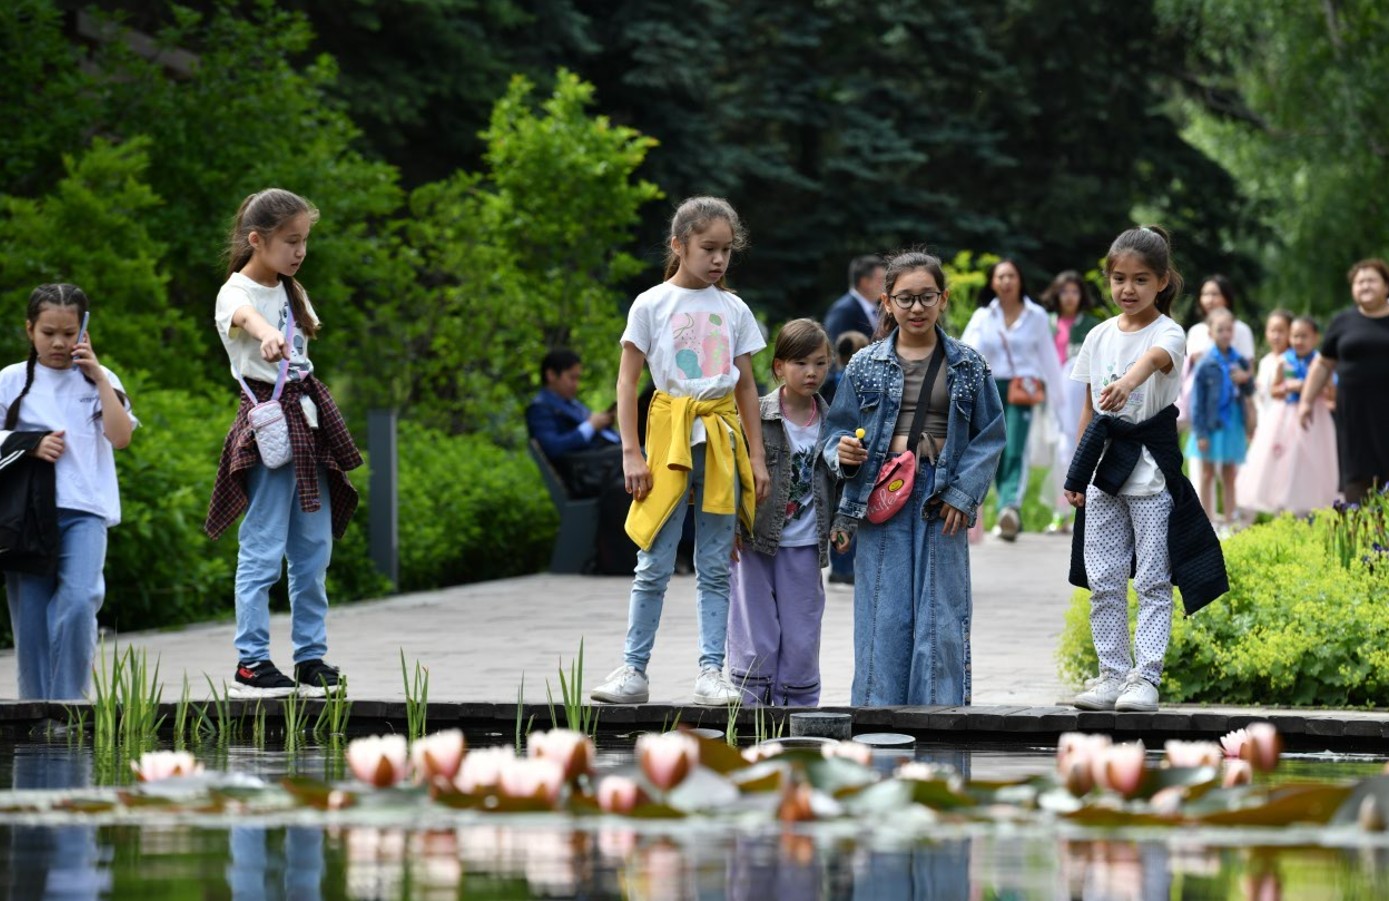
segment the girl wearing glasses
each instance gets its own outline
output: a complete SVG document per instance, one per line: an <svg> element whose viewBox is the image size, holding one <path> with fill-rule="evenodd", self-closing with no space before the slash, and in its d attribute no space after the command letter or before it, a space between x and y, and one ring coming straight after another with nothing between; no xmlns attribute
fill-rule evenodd
<svg viewBox="0 0 1389 901"><path fill-rule="evenodd" d="M1064 422L1065 390L1046 311L1027 296L1020 268L1012 259L1002 259L986 270L986 283L978 295L978 307L959 340L979 351L988 363L1004 403L1008 441L997 472L997 502L999 514L995 534L1011 542L1022 528L1021 511L1028 484L1027 446L1035 406L1045 403L1045 408L1059 423Z"/></svg>
<svg viewBox="0 0 1389 901"><path fill-rule="evenodd" d="M992 481L1005 443L1003 407L986 363L978 352L947 336L938 321L950 298L940 259L915 249L893 256L886 269L879 340L853 356L838 387L823 430L823 456L844 487L831 528L831 542L842 549L857 532L854 578L854 675L851 702L856 705L959 705L970 703L970 633L972 609L967 532ZM884 463L910 449L915 455L910 499L887 520L868 521L868 503Z"/></svg>

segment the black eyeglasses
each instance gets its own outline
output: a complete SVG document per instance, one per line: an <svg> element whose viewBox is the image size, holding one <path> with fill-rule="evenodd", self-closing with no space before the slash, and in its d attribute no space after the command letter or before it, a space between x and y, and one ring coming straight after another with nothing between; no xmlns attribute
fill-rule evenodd
<svg viewBox="0 0 1389 901"><path fill-rule="evenodd" d="M924 308L931 308L938 303L943 294L938 291L930 291L920 294L912 294L894 295L890 299L897 308L903 311L910 311L915 304L919 302Z"/></svg>

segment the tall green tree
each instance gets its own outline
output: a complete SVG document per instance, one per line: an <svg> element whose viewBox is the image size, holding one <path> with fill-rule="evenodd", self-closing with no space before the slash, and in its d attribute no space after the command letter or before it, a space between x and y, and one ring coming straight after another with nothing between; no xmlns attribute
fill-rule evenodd
<svg viewBox="0 0 1389 901"><path fill-rule="evenodd" d="M1161 0L1164 21L1191 38L1187 57L1188 137L1235 176L1267 231L1267 239L1255 248L1268 272L1267 303L1324 312L1347 305L1344 271L1356 258L1389 253L1389 211L1381 189L1389 175L1389 46L1383 38L1389 25L1389 8L1373 0L1327 0L1319 3L1237 0Z"/></svg>

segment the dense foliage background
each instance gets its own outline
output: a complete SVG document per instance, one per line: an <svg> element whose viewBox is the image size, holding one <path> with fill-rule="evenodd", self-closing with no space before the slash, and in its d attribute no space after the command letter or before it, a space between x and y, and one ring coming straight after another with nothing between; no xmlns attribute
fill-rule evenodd
<svg viewBox="0 0 1389 901"><path fill-rule="evenodd" d="M402 410L402 586L414 588L531 570L542 564L554 520L520 444L522 407L536 383L535 363L548 345L572 344L586 357L588 400L608 403L626 300L655 280L671 205L692 192L727 195L747 218L753 243L732 270L735 286L770 326L794 315L819 315L840 291L850 256L923 241L954 263L962 291L951 313L963 318L985 253L1017 256L1035 294L1060 268L1094 269L1114 234L1135 220L1167 223L1188 276L1224 270L1260 305L1327 311L1344 304L1346 263L1384 247L1387 218L1374 187L1383 181L1389 122L1382 107L1384 13L1368 0L1318 4L1143 0L1120 13L1103 1L967 0L946 5L887 0L705 0L673 5L620 0L194 0L190 2L11 0L0 16L0 310L0 361L24 358L23 301L39 281L75 280L95 299L91 330L102 359L125 377L145 427L119 459L127 522L112 534L106 621L127 628L229 613L234 535L212 544L198 531L220 443L237 397L210 320L228 221L243 195L273 183L306 194L323 210L302 277L326 323L313 357L357 430L372 405ZM362 514L332 566L338 600L384 590L365 558Z"/></svg>

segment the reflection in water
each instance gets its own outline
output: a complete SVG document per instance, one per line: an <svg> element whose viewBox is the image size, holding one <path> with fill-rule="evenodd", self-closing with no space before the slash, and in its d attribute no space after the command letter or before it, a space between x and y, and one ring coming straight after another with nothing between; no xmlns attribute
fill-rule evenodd
<svg viewBox="0 0 1389 901"><path fill-rule="evenodd" d="M762 822L654 822L614 818L534 816L472 819L454 828L446 815L419 828L378 828L351 811L333 826L228 819L197 826L163 823L111 826L50 826L27 824L0 811L0 888L11 898L199 897L245 899L378 899L535 898L724 899L899 899L1161 901L1171 898L1278 900L1389 897L1389 851L1348 836L1349 849L1311 847L1213 848L1201 844L1201 834L1186 832L1139 841L1074 837L1032 828L1010 832L1007 826L949 831L946 838L922 839L898 821L800 825L784 828ZM15 746L10 764L15 789L72 789L92 784L91 752L62 746ZM966 776L980 759L958 751L923 750L916 759L953 766ZM285 761L268 752L239 761L271 780ZM293 766L306 775L325 775L323 758L299 758Z"/></svg>

